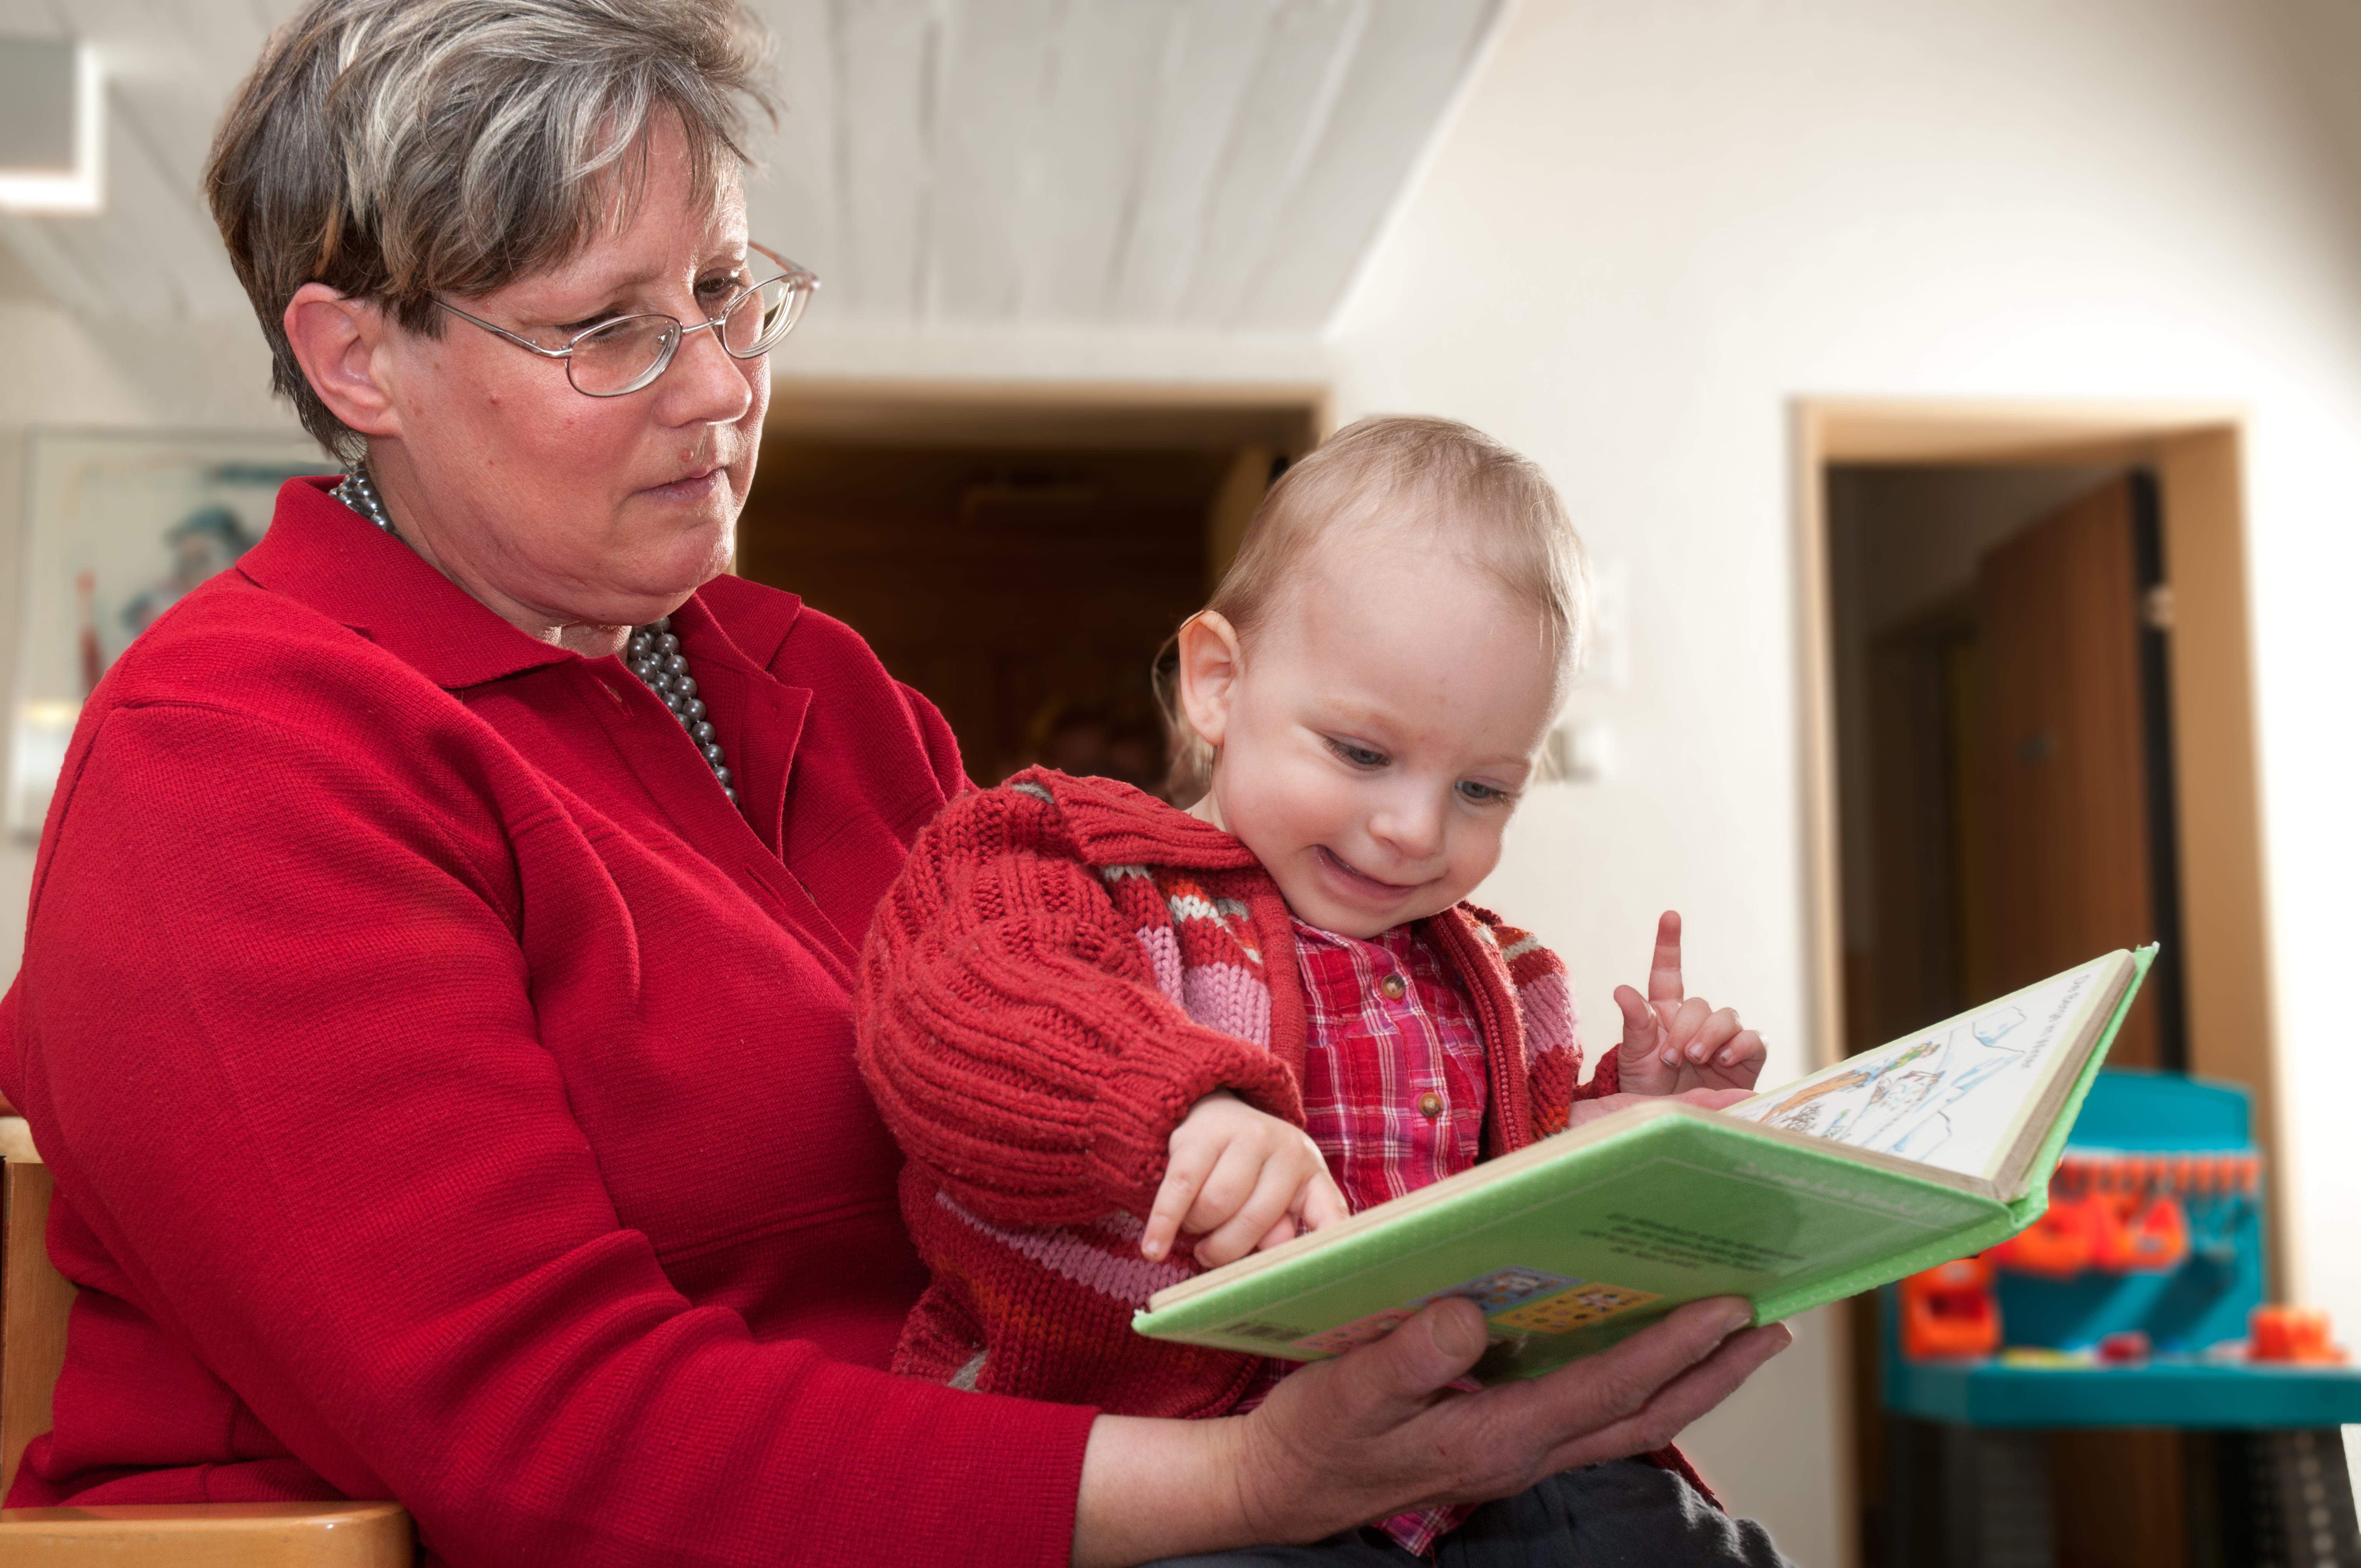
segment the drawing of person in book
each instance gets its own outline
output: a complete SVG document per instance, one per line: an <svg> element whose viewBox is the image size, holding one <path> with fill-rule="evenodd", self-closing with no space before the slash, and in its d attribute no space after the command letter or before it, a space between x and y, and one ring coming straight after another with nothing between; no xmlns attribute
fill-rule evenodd
<svg viewBox="0 0 2361 1568"><path fill-rule="evenodd" d="M2021 1058L2013 1036L2025 1019L2021 1010L2010 1005L1977 1017L1971 1024L1917 1042L1907 1049L1839 1075L1804 1085L1762 1117L1765 1124L1907 1157L1922 1159L1951 1135L1950 1111L1997 1073Z"/></svg>

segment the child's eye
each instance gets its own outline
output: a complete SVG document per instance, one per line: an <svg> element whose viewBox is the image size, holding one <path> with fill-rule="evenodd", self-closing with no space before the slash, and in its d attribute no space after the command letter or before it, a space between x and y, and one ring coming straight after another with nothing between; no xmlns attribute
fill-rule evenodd
<svg viewBox="0 0 2361 1568"><path fill-rule="evenodd" d="M1351 741L1330 739L1327 743L1334 753L1356 767L1373 769L1386 765L1390 760L1386 753Z"/></svg>
<svg viewBox="0 0 2361 1568"><path fill-rule="evenodd" d="M1462 796L1475 804L1488 805L1508 801L1513 798L1512 791L1470 780L1463 780L1455 786Z"/></svg>

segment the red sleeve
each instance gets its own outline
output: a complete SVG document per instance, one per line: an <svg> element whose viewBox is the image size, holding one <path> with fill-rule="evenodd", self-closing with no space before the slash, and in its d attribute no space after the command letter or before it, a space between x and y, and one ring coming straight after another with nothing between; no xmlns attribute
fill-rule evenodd
<svg viewBox="0 0 2361 1568"><path fill-rule="evenodd" d="M862 959L856 1014L862 1073L894 1134L961 1205L1000 1224L1050 1225L1082 1223L1120 1209L1145 1215L1164 1171L1171 1131L1202 1095L1226 1087L1268 1113L1301 1123L1300 1093L1288 1069L1260 1046L1195 1023L1157 987L1138 936L1123 926L1097 872L1075 854L1052 805L1009 787L955 800L919 839L872 928Z"/></svg>
<svg viewBox="0 0 2361 1568"><path fill-rule="evenodd" d="M965 774L956 736L938 708L920 692L905 683L899 688L918 727L929 763L947 798L955 798L978 788Z"/></svg>
<svg viewBox="0 0 2361 1568"><path fill-rule="evenodd" d="M105 1248L74 1326L104 1330L111 1299L130 1298L204 1363L268 1430L231 1429L240 1454L280 1443L346 1495L400 1498L433 1552L452 1564L928 1563L961 1560L988 1541L994 1561L1063 1563L1091 1411L951 1391L829 1361L806 1342L755 1343L737 1311L685 1300L640 1232L623 1226L536 1025L505 874L448 828L467 800L420 801L407 784L256 718L173 705L118 709L79 758L43 869L18 999L19 1082L52 1126L60 1199ZM137 1366L110 1397L137 1397Z"/></svg>

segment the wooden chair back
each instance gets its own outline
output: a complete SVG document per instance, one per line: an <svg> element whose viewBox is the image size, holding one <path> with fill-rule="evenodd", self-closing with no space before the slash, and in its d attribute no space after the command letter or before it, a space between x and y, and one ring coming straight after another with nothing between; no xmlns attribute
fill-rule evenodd
<svg viewBox="0 0 2361 1568"><path fill-rule="evenodd" d="M0 1560L16 1568L411 1568L414 1538L407 1512L393 1502L346 1502L0 1508ZM46 1249L47 1219L54 1185L22 1118L0 1117L0 1498L13 1482L27 1444L52 1425L52 1394L61 1368L74 1288L51 1264Z"/></svg>
<svg viewBox="0 0 2361 1568"><path fill-rule="evenodd" d="M5 1497L29 1440L50 1429L52 1394L64 1357L67 1321L76 1290L51 1265L46 1250L46 1223L53 1186L51 1175L37 1156L25 1120L14 1116L0 1119L0 1497Z"/></svg>

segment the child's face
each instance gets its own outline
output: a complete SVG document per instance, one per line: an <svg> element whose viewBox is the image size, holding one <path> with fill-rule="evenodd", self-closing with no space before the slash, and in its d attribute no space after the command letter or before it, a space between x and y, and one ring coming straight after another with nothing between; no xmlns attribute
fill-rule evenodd
<svg viewBox="0 0 2361 1568"><path fill-rule="evenodd" d="M1182 634L1182 694L1192 725L1221 751L1203 814L1241 839L1272 874L1295 914L1322 928L1363 938L1455 905L1495 867L1516 798L1527 784L1558 696L1560 667L1543 640L1540 613L1452 555L1383 537L1339 550L1315 567L1299 596L1277 608L1243 656L1225 621L1202 617Z"/></svg>

